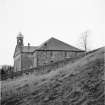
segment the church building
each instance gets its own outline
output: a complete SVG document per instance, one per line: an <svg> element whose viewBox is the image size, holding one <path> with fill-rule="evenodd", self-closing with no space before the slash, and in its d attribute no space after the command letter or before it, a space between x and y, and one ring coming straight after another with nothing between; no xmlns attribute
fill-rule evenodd
<svg viewBox="0 0 105 105"><path fill-rule="evenodd" d="M81 50L68 44L61 41L57 39L52 37L52 38L49 39L39 46L30 46L30 44L27 45L29 46L24 46L24 42L23 40L24 38L22 34L20 32L19 35L17 37L17 43L14 54L13 59L14 57L14 68L15 72L18 71L25 70L36 67L50 64L56 62L64 60L69 58L73 58L80 55L84 53L85 52Z"/></svg>

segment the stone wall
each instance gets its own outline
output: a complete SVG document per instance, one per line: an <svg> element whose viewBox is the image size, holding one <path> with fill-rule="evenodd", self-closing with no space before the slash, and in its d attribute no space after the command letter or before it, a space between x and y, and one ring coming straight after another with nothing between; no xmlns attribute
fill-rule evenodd
<svg viewBox="0 0 105 105"><path fill-rule="evenodd" d="M37 67L37 51L33 54L34 58L34 62L33 66L36 67Z"/></svg>
<svg viewBox="0 0 105 105"><path fill-rule="evenodd" d="M35 55L34 53L34 59L37 59L36 64L37 62L37 66L39 66L53 63L59 61L63 60L67 58L74 58L74 57L82 55L84 52L80 52L70 51L52 51L44 50L42 51L37 51Z"/></svg>
<svg viewBox="0 0 105 105"><path fill-rule="evenodd" d="M14 62L14 72L20 71L21 69L21 54L20 54L16 56L15 55Z"/></svg>
<svg viewBox="0 0 105 105"><path fill-rule="evenodd" d="M84 52L80 52L68 51L48 51L42 50L44 51L37 51L33 54L34 53L22 53L18 55L14 58L14 67L15 71L14 69L15 73L17 71L29 69L35 67L42 66L48 64L52 64L52 63L64 60L68 58L74 58L80 56L84 54Z"/></svg>
<svg viewBox="0 0 105 105"><path fill-rule="evenodd" d="M22 64L21 62L22 70L28 69L33 67L34 62L34 58L32 53L22 53L22 59L21 60Z"/></svg>

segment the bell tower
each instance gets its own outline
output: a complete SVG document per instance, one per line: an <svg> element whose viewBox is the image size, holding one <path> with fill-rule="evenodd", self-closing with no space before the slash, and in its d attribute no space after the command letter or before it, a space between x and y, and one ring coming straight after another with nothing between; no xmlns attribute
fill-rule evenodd
<svg viewBox="0 0 105 105"><path fill-rule="evenodd" d="M21 32L17 35L17 43L14 54L14 71L16 72L22 70L22 54L21 53L23 49L24 45L23 40L23 36Z"/></svg>
<svg viewBox="0 0 105 105"><path fill-rule="evenodd" d="M20 48L24 46L23 38L24 38L21 32L20 32L17 37L17 47Z"/></svg>

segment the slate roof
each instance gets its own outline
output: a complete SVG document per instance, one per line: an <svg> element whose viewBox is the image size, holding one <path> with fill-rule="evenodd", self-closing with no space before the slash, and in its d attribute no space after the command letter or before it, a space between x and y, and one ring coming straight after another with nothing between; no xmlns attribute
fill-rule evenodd
<svg viewBox="0 0 105 105"><path fill-rule="evenodd" d="M37 50L37 51L44 50L54 50L52 51L57 50L58 52L58 50L62 51L60 50L65 51L63 50L68 51L84 51L82 50L81 50L66 43L57 39L52 37L52 38L49 39L39 46L23 46L22 51L24 53L31 53ZM17 52L15 48L15 50L14 57L16 52Z"/></svg>
<svg viewBox="0 0 105 105"><path fill-rule="evenodd" d="M38 48L35 46L24 46L22 52L32 52L36 50Z"/></svg>
<svg viewBox="0 0 105 105"><path fill-rule="evenodd" d="M68 51L66 50L71 51L83 51L81 50L66 43L64 43L64 42L52 37L53 38L51 38L43 43L41 46L37 47L36 51L37 50L44 50L46 47L46 50L64 50Z"/></svg>

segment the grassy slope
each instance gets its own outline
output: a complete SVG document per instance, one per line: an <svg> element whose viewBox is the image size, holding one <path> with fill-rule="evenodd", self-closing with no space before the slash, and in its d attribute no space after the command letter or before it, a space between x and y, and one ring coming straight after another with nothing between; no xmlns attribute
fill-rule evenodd
<svg viewBox="0 0 105 105"><path fill-rule="evenodd" d="M69 64L63 68L58 70L59 71L54 71L46 75L45 75L39 77L35 77L34 74L30 76L23 78L19 80L14 81L7 83L3 83L2 86L2 95L3 93L2 99L4 99L4 101L2 104L2 105L6 104L7 105L104 105L104 84L105 86L104 77L104 48L102 48L95 52L90 54L85 57L74 63L69 65Z"/></svg>

